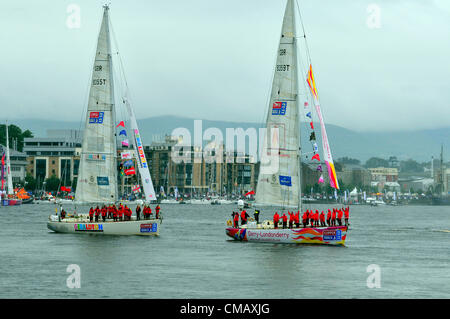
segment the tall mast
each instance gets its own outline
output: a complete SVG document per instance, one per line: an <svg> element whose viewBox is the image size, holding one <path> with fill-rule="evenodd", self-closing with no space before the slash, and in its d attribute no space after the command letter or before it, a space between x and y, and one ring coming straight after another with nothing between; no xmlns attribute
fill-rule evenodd
<svg viewBox="0 0 450 319"><path fill-rule="evenodd" d="M112 135L114 140L113 147L113 158L111 162L112 168L111 166L112 173L114 177L115 193L115 200L118 201L118 184L117 161L117 149L116 128L115 130L116 120L115 102L114 93L113 65L111 50L111 45L109 25L110 25L109 10L109 5L103 5L106 22L105 26L106 30L107 44L107 50L110 69L109 75L110 85L111 114L113 126L112 127Z"/></svg>
<svg viewBox="0 0 450 319"><path fill-rule="evenodd" d="M298 172L298 203L297 207L300 212L302 211L302 196L301 198L302 191L302 187L301 178L302 174L301 169L301 132L299 128L297 128L298 136L297 152ZM294 34L293 41L293 58L297 66L298 65L297 56L297 39L296 37L297 33L296 29L295 10L293 9L294 5L293 0L292 1L292 14ZM298 79L298 71L296 66L294 69L295 78ZM297 110L297 114L300 114L298 99L296 104ZM300 125L300 118L298 115L298 125Z"/></svg>
<svg viewBox="0 0 450 319"><path fill-rule="evenodd" d="M10 162L9 143L8 123L6 120L6 165L7 179L8 195L12 195L13 193L13 189L11 171Z"/></svg>
<svg viewBox="0 0 450 319"><path fill-rule="evenodd" d="M440 164L440 178L441 188L440 187L441 195L440 193L441 197L444 193L445 188L444 185L444 175L443 158L443 144L441 144Z"/></svg>

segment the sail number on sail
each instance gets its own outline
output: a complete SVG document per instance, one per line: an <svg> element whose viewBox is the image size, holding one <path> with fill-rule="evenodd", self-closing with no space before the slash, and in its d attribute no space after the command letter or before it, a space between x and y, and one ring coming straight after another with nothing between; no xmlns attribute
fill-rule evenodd
<svg viewBox="0 0 450 319"><path fill-rule="evenodd" d="M106 83L106 79L93 79L93 80L92 84L95 85L105 85Z"/></svg>
<svg viewBox="0 0 450 319"><path fill-rule="evenodd" d="M289 71L290 65L277 65L276 67L276 71Z"/></svg>

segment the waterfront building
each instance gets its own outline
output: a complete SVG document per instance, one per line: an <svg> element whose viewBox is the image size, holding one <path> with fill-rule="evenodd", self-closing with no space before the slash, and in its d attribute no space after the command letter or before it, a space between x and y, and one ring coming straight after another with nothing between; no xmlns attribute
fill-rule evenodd
<svg viewBox="0 0 450 319"><path fill-rule="evenodd" d="M339 177L345 185L355 185L360 187L365 186L369 186L371 182L372 178L371 172L367 169L362 166L358 165L350 164L344 164L342 170L339 174Z"/></svg>
<svg viewBox="0 0 450 319"><path fill-rule="evenodd" d="M435 185L434 181L432 178L422 177L416 177L412 177L399 179L398 183L399 183L401 187L401 191L404 193L414 192L418 192L420 191L425 193L429 191L433 192Z"/></svg>
<svg viewBox="0 0 450 319"><path fill-rule="evenodd" d="M173 195L176 188L179 193L187 196L200 197L208 195L222 195L243 194L248 191L256 188L257 168L252 157L246 154L236 152L226 153L223 145L218 145L211 141L203 148L192 146L186 146L181 150L175 148L177 143L180 142L179 138L167 135L163 141L153 141L151 145L144 146L145 153L149 163L149 167L156 192Z"/></svg>
<svg viewBox="0 0 450 319"><path fill-rule="evenodd" d="M398 180L398 169L393 167L387 167L389 168L383 167L380 167L376 168L369 168L368 170L370 171L371 177L371 181L374 182L397 182Z"/></svg>
<svg viewBox="0 0 450 319"><path fill-rule="evenodd" d="M31 174L38 182L38 186L46 179L54 175L58 178L63 180L63 184L67 186L71 184L78 174L79 162L81 147L81 143L82 135L80 130L47 130L47 137L41 137L25 138L23 151L27 157L27 173Z"/></svg>

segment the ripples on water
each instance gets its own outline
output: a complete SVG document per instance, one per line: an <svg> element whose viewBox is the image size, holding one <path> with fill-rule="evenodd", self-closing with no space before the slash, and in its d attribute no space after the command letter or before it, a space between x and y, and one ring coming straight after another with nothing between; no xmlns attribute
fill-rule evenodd
<svg viewBox="0 0 450 319"><path fill-rule="evenodd" d="M351 225L345 247L244 243L228 240L225 234L225 221L230 218L234 205L161 205L164 216L160 237L108 236L73 234L59 234L48 231L46 225L48 215L55 210L52 205L35 204L16 207L0 207L1 230L0 237L0 298L449 298L450 268L450 207L416 206L379 207L351 206L350 215ZM70 274L65 271L69 264L78 264L81 269L81 289L68 289L65 283ZM381 270L381 288L367 289L367 265L378 264ZM269 219L273 215L267 210L263 210L260 219ZM313 205L309 207L322 209L329 206ZM66 210L70 210L70 205L65 205Z"/></svg>

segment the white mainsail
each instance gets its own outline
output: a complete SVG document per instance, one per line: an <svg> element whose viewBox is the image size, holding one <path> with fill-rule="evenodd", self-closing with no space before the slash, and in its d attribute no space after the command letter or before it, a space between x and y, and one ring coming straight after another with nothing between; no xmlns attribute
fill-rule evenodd
<svg viewBox="0 0 450 319"><path fill-rule="evenodd" d="M98 39L96 54L94 63L85 125L82 144L82 151L80 157L80 166L75 199L78 202L88 202L92 203L105 202L115 202L118 196L117 185L117 157L115 133L114 89L113 84L111 51L109 29L109 10L108 6L104 6L103 18Z"/></svg>
<svg viewBox="0 0 450 319"><path fill-rule="evenodd" d="M299 129L298 94L297 63L295 17L293 0L288 0L285 12L278 50L270 100L267 115L265 141L261 153L261 164L256 193L256 205L264 205L301 208L300 194L300 153L299 149L300 143Z"/></svg>

